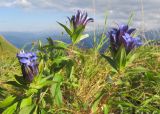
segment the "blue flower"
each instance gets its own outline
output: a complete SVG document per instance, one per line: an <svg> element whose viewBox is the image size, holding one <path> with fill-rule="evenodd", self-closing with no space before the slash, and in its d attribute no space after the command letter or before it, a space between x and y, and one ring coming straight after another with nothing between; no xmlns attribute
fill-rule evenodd
<svg viewBox="0 0 160 114"><path fill-rule="evenodd" d="M140 39L141 38L135 37L137 38L133 38L132 35L131 37L132 33L137 29L133 28L129 29L128 25L122 25L124 24L120 25L119 24L119 28L111 28L113 29L109 32L110 44L111 52L114 54L116 54L121 46L122 44L125 48L127 53L128 53L134 48L142 45L142 43Z"/></svg>
<svg viewBox="0 0 160 114"><path fill-rule="evenodd" d="M19 51L21 52L17 54L17 57L20 63L22 71L23 76L26 81L31 82L32 82L32 81L34 78L38 73L38 64L36 60L37 60L37 57L35 53L31 52L24 53L26 52L22 51Z"/></svg>
<svg viewBox="0 0 160 114"><path fill-rule="evenodd" d="M129 52L134 48L142 45L142 43L139 37L134 38L132 37L127 33L126 32L124 36L122 36L124 40L124 45L126 49L126 52Z"/></svg>
<svg viewBox="0 0 160 114"><path fill-rule="evenodd" d="M61 26L62 26L67 33L69 35L72 42L73 47L76 43L77 44L82 40L90 36L87 34L85 34L83 33L87 24L90 22L93 22L94 21L93 18L88 18L88 16L87 12L83 12L83 14L79 9L75 15L72 15L71 19L69 16L68 18L70 26L68 28L67 26L63 24L58 22L60 25Z"/></svg>
<svg viewBox="0 0 160 114"><path fill-rule="evenodd" d="M76 14L77 15L74 15L70 18L68 17L70 24L71 28L73 26L74 31L75 30L80 26L84 27L85 29L85 27L89 22L93 22L94 21L93 18L88 18L88 14L85 12L82 13L79 9Z"/></svg>

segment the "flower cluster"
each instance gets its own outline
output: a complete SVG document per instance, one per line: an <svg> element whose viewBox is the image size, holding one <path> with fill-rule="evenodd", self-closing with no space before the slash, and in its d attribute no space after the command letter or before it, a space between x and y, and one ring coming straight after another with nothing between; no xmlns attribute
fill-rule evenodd
<svg viewBox="0 0 160 114"><path fill-rule="evenodd" d="M130 35L137 29L133 28L129 29L128 25L120 25L118 29L117 28L113 28L109 33L110 43L111 48L110 46L112 52L114 53L118 53L117 52L122 44L125 48L127 53L129 53L132 49L141 45L142 45L142 43L139 37L135 37L135 38Z"/></svg>
<svg viewBox="0 0 160 114"><path fill-rule="evenodd" d="M85 29L85 27L89 22L93 22L94 21L93 18L88 18L88 14L85 12L82 13L79 9L76 14L77 15L74 15L70 18L68 17L70 24L71 28L72 26L75 31L79 26L80 26L84 27Z"/></svg>
<svg viewBox="0 0 160 114"><path fill-rule="evenodd" d="M32 82L33 78L38 74L38 63L36 62L37 58L36 54L32 52L28 52L26 53L23 51L19 51L21 52L17 54L17 57L21 65L22 73L25 80L29 82Z"/></svg>

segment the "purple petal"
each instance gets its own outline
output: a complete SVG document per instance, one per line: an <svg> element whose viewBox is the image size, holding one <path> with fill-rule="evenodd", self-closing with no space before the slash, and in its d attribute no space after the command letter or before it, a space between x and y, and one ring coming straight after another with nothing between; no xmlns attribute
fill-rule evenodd
<svg viewBox="0 0 160 114"><path fill-rule="evenodd" d="M123 43L127 46L131 43L133 42L133 38L127 33L126 32L124 36L122 36L124 40L123 39Z"/></svg>
<svg viewBox="0 0 160 114"><path fill-rule="evenodd" d="M118 30L117 28L112 28L111 32L112 30L115 34Z"/></svg>
<svg viewBox="0 0 160 114"><path fill-rule="evenodd" d="M70 23L71 21L72 20L68 17L67 17L69 21Z"/></svg>
<svg viewBox="0 0 160 114"><path fill-rule="evenodd" d="M126 32L129 34L130 34L136 30L137 29L133 28L131 29L130 29Z"/></svg>
<svg viewBox="0 0 160 114"><path fill-rule="evenodd" d="M36 58L38 57L34 56L29 59L32 61L36 61L38 59Z"/></svg>
<svg viewBox="0 0 160 114"><path fill-rule="evenodd" d="M80 20L81 22L84 16L85 16L85 12L84 11L81 15Z"/></svg>
<svg viewBox="0 0 160 114"><path fill-rule="evenodd" d="M128 25L124 25L122 23L119 27L120 31L125 32L128 30Z"/></svg>
<svg viewBox="0 0 160 114"><path fill-rule="evenodd" d="M133 38L134 42L136 46L141 46L143 44L139 37L135 37L137 38Z"/></svg>
<svg viewBox="0 0 160 114"><path fill-rule="evenodd" d="M79 23L80 17L80 13L81 13L78 9L76 17L76 21L74 22Z"/></svg>
<svg viewBox="0 0 160 114"><path fill-rule="evenodd" d="M31 57L33 53L31 52L27 52L26 55L27 58Z"/></svg>
<svg viewBox="0 0 160 114"><path fill-rule="evenodd" d="M87 18L88 14L86 13L85 12L85 17L82 19L81 23L83 26Z"/></svg>
<svg viewBox="0 0 160 114"><path fill-rule="evenodd" d="M26 53L23 53L19 52L21 53L17 54L18 59L19 58L28 57Z"/></svg>
<svg viewBox="0 0 160 114"><path fill-rule="evenodd" d="M87 19L87 21L83 24L85 25L89 23L90 22L94 22L93 18L91 18Z"/></svg>
<svg viewBox="0 0 160 114"><path fill-rule="evenodd" d="M20 63L29 65L30 64L30 60L25 58L23 58L19 60L20 62Z"/></svg>
<svg viewBox="0 0 160 114"><path fill-rule="evenodd" d="M25 72L26 76L25 74L25 79L30 82L33 80L34 76L33 72L31 68L31 67L26 66L25 68Z"/></svg>
<svg viewBox="0 0 160 114"><path fill-rule="evenodd" d="M32 52L30 52L32 56L37 56L36 53Z"/></svg>

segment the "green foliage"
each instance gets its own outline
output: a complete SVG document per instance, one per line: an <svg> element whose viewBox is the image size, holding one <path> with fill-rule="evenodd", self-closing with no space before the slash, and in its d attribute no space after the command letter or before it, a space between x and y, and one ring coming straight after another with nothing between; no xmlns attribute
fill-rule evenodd
<svg viewBox="0 0 160 114"><path fill-rule="evenodd" d="M7 98L0 102L0 108L3 108L8 106L12 104L16 97L14 97L11 95L12 96L8 96Z"/></svg>
<svg viewBox="0 0 160 114"><path fill-rule="evenodd" d="M62 26L67 33L69 35L73 45L77 44L82 40L90 36L87 34L83 34L83 32L85 28L85 26L80 26L82 25L79 26L75 29L72 28L74 27L69 28L65 25L61 23L58 22L58 24Z"/></svg>
<svg viewBox="0 0 160 114"><path fill-rule="evenodd" d="M80 49L73 45L69 45L61 41L55 41L48 37L48 44L43 44L39 41L37 53L38 54L39 74L34 79L32 83L27 83L21 75L20 67L15 59L9 58L8 60L0 61L1 74L2 78L0 84L2 85L0 89L0 113L5 114L69 114L102 114L100 113L109 114L113 113L116 114L128 114L153 113L157 114L160 113L160 68L160 48L157 46L146 45L135 49L127 54L123 45L114 56L107 50L102 56L98 53L102 46L106 41L106 37L103 33L99 41L95 46L94 49ZM73 26L69 30L64 24L59 23L66 31L70 36L73 44L76 44L88 35L85 36L81 35L83 28L79 28L75 31L72 30ZM3 72L4 68L7 72ZM4 81L3 77L7 77Z"/></svg>
<svg viewBox="0 0 160 114"><path fill-rule="evenodd" d="M92 57L95 55L95 50L79 50L78 48L74 48L70 51L70 46L62 42L56 41L56 44L52 39L48 38L48 44L42 45L42 43L39 43L39 73L31 84L26 83L22 76L15 75L15 78L12 78L12 80L6 82L7 85L12 85L12 88L15 89L12 93L10 89L7 90L13 94L7 97L3 100L1 100L0 105L1 111L3 114L12 113L21 113L19 114L28 113L45 113L69 113L67 114L76 113L102 113L106 114L113 113L155 113L159 113L160 97L159 85L160 78L159 73L155 69L160 71L160 67L157 63L159 62L160 53L160 49L152 46L137 48L139 49L134 50L128 54L126 54L124 49L122 46L121 48L115 57L111 56L110 57L108 52L105 53L109 55L101 55L105 58L104 60L100 55L95 58ZM109 62L105 62L106 59ZM109 69L111 65L112 69ZM17 91L16 95L14 91Z"/></svg>
<svg viewBox="0 0 160 114"><path fill-rule="evenodd" d="M102 57L104 57L109 63L112 67L113 69L113 71L118 72L124 72L127 66L133 62L137 57L138 59L139 53L137 52L131 52L128 54L126 54L125 47L124 49L123 44L119 49L117 53L114 55L111 56L113 57L106 56L103 54L102 53Z"/></svg>

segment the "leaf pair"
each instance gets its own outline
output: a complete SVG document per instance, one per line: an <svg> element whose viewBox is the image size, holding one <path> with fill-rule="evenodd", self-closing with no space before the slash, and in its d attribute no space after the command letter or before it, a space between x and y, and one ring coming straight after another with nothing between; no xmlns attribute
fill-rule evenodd
<svg viewBox="0 0 160 114"><path fill-rule="evenodd" d="M32 105L32 96L31 96L24 98L17 98L11 95L7 97L7 98L0 102L0 108L4 108L5 110L1 113L4 114L12 114L16 112L19 112L19 114L24 114L25 111L25 114L30 114L31 110L31 108L29 111L29 108L26 107L29 107ZM27 108L27 110L25 109Z"/></svg>
<svg viewBox="0 0 160 114"><path fill-rule="evenodd" d="M119 49L117 53L114 55L111 56L113 57L106 56L103 54L102 53L102 57L104 57L112 67L114 70L114 71L119 72L123 72L127 66L133 62L138 56L140 54L136 53L133 53L131 52L127 54L124 46L122 45Z"/></svg>
<svg viewBox="0 0 160 114"><path fill-rule="evenodd" d="M70 28L70 29L66 26L63 24L58 22L59 25L61 25L70 37L73 45L77 44L78 43L82 40L90 36L87 34L83 34L83 32L85 28L85 26L81 25L79 25L76 29Z"/></svg>

